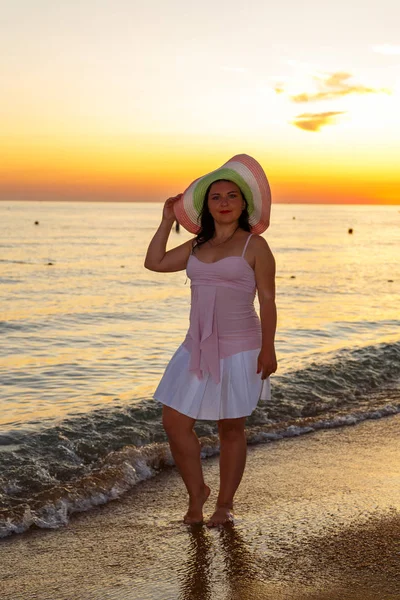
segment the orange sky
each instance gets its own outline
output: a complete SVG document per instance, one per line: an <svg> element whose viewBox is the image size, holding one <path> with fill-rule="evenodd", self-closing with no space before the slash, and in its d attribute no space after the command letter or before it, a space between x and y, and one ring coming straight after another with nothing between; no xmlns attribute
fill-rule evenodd
<svg viewBox="0 0 400 600"><path fill-rule="evenodd" d="M247 5L231 0L227 14L224 1L204 0L201 6L190 6L182 0L173 0L167 5L153 0L141 7L119 0L112 4L90 0L68 4L16 0L6 8L0 38L0 52L3 57L0 150L0 200L71 200L160 201L185 189L196 178L218 167L236 153L252 154L263 166L269 179L274 202L349 203L400 204L400 115L400 47L394 43L400 11L390 0L385 0L367 12L362 0L340 0L332 7L313 0L306 6L284 0L271 11L262 0L252 0ZM242 27L250 20L252 28Z"/></svg>

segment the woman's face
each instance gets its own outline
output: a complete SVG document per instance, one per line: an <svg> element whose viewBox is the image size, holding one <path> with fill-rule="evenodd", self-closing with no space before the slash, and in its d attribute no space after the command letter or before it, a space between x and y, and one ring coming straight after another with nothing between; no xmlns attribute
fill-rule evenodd
<svg viewBox="0 0 400 600"><path fill-rule="evenodd" d="M208 196L208 205L209 211L216 222L223 224L237 221L246 205L241 193L240 189L235 183L228 181L219 181L212 184Z"/></svg>

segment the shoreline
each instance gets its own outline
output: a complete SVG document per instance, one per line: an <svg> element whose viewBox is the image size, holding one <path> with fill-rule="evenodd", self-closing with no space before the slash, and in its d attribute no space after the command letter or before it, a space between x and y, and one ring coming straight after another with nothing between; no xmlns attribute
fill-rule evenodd
<svg viewBox="0 0 400 600"><path fill-rule="evenodd" d="M102 599L144 600L148 599L215 600L224 599L259 600L394 600L400 597L400 414L377 420L366 420L352 427L322 430L295 438L285 438L272 444L249 446L246 470L235 499L235 526L217 530L199 526L187 527L180 522L186 509L186 496L183 484L176 470L171 469L139 484L119 499L91 511L74 515L65 528L53 531L35 529L0 541L1 587L3 600L76 600ZM205 516L211 514L218 488L218 456L203 461L204 477L213 490L205 506Z"/></svg>

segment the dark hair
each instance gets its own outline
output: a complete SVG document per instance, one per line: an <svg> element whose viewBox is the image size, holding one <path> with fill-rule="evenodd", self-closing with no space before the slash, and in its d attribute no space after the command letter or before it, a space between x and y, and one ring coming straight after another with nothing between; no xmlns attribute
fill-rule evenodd
<svg viewBox="0 0 400 600"><path fill-rule="evenodd" d="M200 229L194 241L194 247L203 244L213 237L215 230L215 226L214 219L209 211L208 204L208 196L212 185L218 181L231 181L224 179L220 179L212 182L208 187L205 194L202 208L199 215L200 221ZM238 226L245 231L250 232L248 205L247 201L240 187L239 188L241 196L246 205L241 214L238 221Z"/></svg>

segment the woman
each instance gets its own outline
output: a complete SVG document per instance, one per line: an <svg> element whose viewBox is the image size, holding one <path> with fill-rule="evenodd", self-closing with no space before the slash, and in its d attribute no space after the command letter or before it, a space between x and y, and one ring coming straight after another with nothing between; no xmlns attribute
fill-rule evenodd
<svg viewBox="0 0 400 600"><path fill-rule="evenodd" d="M206 524L210 527L233 521L233 498L242 478L246 461L245 419L255 409L263 387L269 394L269 375L277 370L274 342L276 323L275 290L275 262L266 240L258 235L269 226L270 192L266 176L260 165L248 155L237 155L220 168L192 183L184 193L168 199L164 204L162 221L148 248L144 266L152 271L171 272L186 269L191 282L191 301L190 326L185 339L170 361L153 397L163 403L163 425L168 437L172 455L189 493L189 507L184 519L185 524L203 522L202 509L211 491L203 479L199 441L193 429L196 419L217 420L220 441L220 487L215 510ZM175 219L197 236L166 253L166 244ZM254 308L254 298L257 289L260 306L260 320Z"/></svg>

